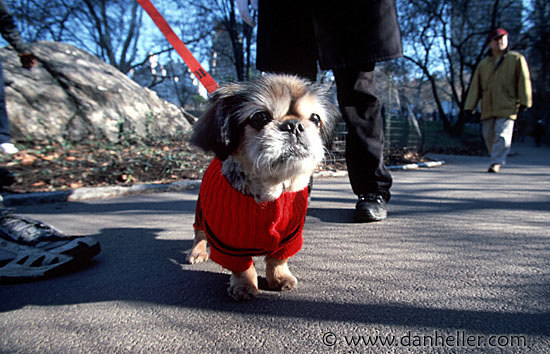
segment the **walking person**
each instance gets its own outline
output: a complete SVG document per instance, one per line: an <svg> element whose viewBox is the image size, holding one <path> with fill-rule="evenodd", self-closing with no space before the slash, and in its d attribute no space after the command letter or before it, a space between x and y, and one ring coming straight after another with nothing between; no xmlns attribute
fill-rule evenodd
<svg viewBox="0 0 550 354"><path fill-rule="evenodd" d="M488 172L497 174L505 163L511 148L514 123L518 116L526 109L532 106L532 97L530 77L527 63L523 55L517 52L509 50L508 32L502 28L498 28L490 32L486 41L489 48L487 57L483 59L475 70L465 104L465 110L470 112L476 109L478 102L481 101L481 113L482 131L485 143L491 158L490 166Z"/></svg>
<svg viewBox="0 0 550 354"><path fill-rule="evenodd" d="M387 218L387 203L391 196L392 178L384 163L384 135L380 101L377 96L374 69L377 62L389 60L402 56L401 36L398 25L395 0L359 1L322 1L260 0L258 12L257 69L268 72L294 74L316 81L318 64L322 70L332 69L335 78L339 105L348 129L345 153L350 184L358 199L355 208L354 221L359 222L381 221ZM247 0L242 0L239 9L242 15L247 4ZM250 21L250 16L244 15L243 19Z"/></svg>

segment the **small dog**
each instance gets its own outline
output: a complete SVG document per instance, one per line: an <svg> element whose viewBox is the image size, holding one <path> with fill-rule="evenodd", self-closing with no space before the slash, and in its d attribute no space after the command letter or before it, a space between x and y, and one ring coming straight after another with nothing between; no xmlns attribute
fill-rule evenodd
<svg viewBox="0 0 550 354"><path fill-rule="evenodd" d="M211 96L209 110L195 123L191 143L205 150L214 152L215 156L203 177L196 208L194 245L187 259L192 264L203 262L208 259L207 244L210 244L210 258L232 272L228 294L237 301L250 299L258 293L257 274L252 261L253 256L266 255L266 276L269 288L275 290L291 290L298 282L288 269L287 260L299 251L303 243L302 234L307 206L309 180L315 169L324 158L324 144L328 140L338 113L330 101L328 90L324 87L294 76L268 74L255 81L230 84L220 88Z"/></svg>

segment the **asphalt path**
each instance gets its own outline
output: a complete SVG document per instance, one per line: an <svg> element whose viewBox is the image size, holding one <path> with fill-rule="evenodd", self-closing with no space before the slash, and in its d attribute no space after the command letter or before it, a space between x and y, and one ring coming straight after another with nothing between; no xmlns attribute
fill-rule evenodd
<svg viewBox="0 0 550 354"><path fill-rule="evenodd" d="M41 353L211 352L300 353L325 352L482 352L550 352L550 149L520 145L499 174L487 174L488 157L436 156L446 162L442 167L392 172L394 183L387 221L360 225L351 222L355 200L346 177L316 179L304 231L305 243L302 251L290 261L290 267L299 282L295 290L280 293L262 289L256 300L236 304L225 294L230 274L212 262L196 265L186 265L186 253L192 247L194 210L197 191L144 194L111 199L16 206L16 212L51 224L70 234L96 236L103 251L89 264L69 274L29 283L0 285L0 352ZM260 276L266 268L262 259L255 260Z"/></svg>

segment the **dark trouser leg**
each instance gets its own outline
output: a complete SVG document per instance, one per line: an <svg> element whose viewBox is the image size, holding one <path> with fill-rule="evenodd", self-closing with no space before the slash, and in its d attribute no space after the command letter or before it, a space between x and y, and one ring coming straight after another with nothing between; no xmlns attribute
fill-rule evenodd
<svg viewBox="0 0 550 354"><path fill-rule="evenodd" d="M346 142L346 158L349 177L353 191L356 195L371 193L379 194L388 202L391 196L390 191L392 183L392 178L384 163L383 153L384 149L384 141L383 122L380 112L381 106L376 94L376 89L374 77L374 64L365 66L333 70L335 77L338 94L338 99L341 110L348 129L348 134Z"/></svg>
<svg viewBox="0 0 550 354"><path fill-rule="evenodd" d="M10 142L10 126L7 112L6 107L5 96L4 85L2 65L0 60L0 144Z"/></svg>

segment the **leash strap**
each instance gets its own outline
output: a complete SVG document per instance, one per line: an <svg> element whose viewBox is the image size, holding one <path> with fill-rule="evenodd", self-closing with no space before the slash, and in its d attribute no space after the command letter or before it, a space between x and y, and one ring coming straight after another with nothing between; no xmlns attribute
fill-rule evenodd
<svg viewBox="0 0 550 354"><path fill-rule="evenodd" d="M148 14L156 25L176 51L181 57L189 68L204 86L209 93L214 92L219 86L213 78L206 72L181 40L171 28L164 18L153 5L150 0L136 0Z"/></svg>

